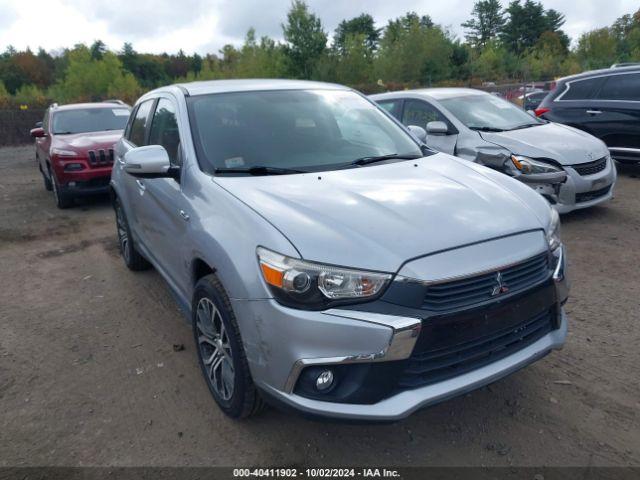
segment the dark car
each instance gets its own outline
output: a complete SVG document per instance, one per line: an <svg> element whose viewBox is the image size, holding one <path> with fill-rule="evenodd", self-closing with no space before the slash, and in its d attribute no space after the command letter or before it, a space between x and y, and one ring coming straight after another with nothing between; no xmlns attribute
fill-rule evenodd
<svg viewBox="0 0 640 480"><path fill-rule="evenodd" d="M113 146L121 136L129 116L130 108L124 103L111 101L100 103L71 104L60 106L53 104L45 112L43 122L30 131L35 140L36 150L36 159L47 190L53 190L56 203L59 208L72 207L75 197L94 194L107 193L114 159Z"/></svg>
<svg viewBox="0 0 640 480"><path fill-rule="evenodd" d="M640 162L640 66L630 66L587 72L558 80L556 88L550 95L546 97L535 111L536 115L548 120L569 125L583 130L603 140L607 145L613 158L621 162L632 163Z"/></svg>
<svg viewBox="0 0 640 480"><path fill-rule="evenodd" d="M542 101L549 93L549 91L538 91L534 92L530 92L523 96L523 109L527 111L537 109Z"/></svg>

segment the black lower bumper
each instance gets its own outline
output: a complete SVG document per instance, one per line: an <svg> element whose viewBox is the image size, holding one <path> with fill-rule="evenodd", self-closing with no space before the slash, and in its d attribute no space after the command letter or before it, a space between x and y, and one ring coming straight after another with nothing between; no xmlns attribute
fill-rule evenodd
<svg viewBox="0 0 640 480"><path fill-rule="evenodd" d="M105 194L109 192L109 187L110 177L99 177L85 181L71 181L64 185L60 186L60 192L65 195L74 197Z"/></svg>

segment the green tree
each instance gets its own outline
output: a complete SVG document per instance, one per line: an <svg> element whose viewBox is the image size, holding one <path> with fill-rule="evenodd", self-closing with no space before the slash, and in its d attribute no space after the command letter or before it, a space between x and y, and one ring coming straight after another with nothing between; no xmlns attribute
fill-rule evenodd
<svg viewBox="0 0 640 480"><path fill-rule="evenodd" d="M615 37L611 32L609 28L602 28L585 33L580 37L576 51L576 55L581 65L585 69L592 69L605 68L609 66L617 60L617 42Z"/></svg>
<svg viewBox="0 0 640 480"><path fill-rule="evenodd" d="M373 55L366 34L350 34L344 39L343 52L339 57L336 68L336 77L339 82L354 86L361 84L366 84L373 81Z"/></svg>
<svg viewBox="0 0 640 480"><path fill-rule="evenodd" d="M363 45L371 52L377 50L380 37L381 29L376 28L374 18L370 15L364 13L349 20L343 20L338 26L335 31L333 41L333 48L343 55L347 50L348 37L352 37L361 34L364 38Z"/></svg>
<svg viewBox="0 0 640 480"><path fill-rule="evenodd" d="M47 99L43 91L34 85L23 85L18 90L14 96L15 102L21 105L27 105L28 107L35 108L43 106L47 103Z"/></svg>
<svg viewBox="0 0 640 480"><path fill-rule="evenodd" d="M450 39L440 27L435 25L426 17L419 17L412 12L403 17L390 21L385 29L378 54L374 63L377 77L385 82L401 82L414 84L427 85L449 78L452 70L451 58L453 53L453 45Z"/></svg>
<svg viewBox="0 0 640 480"><path fill-rule="evenodd" d="M105 43L100 40L95 40L91 46L90 45L90 50L91 58L95 60L101 60L107 50Z"/></svg>
<svg viewBox="0 0 640 480"><path fill-rule="evenodd" d="M134 100L140 90L138 83L131 73L124 71L122 63L114 53L108 51L104 53L102 59L93 59L90 50L85 46L79 46L69 52L69 64L63 78L54 85L51 90L51 95L55 100L66 103L74 101L99 101L109 97L123 95L130 101Z"/></svg>
<svg viewBox="0 0 640 480"><path fill-rule="evenodd" d="M545 10L541 3L531 0L525 0L524 4L520 4L520 0L512 0L506 10L508 17L499 37L509 50L519 55L523 53L528 49L533 47L544 32L549 31L557 33L561 38L566 49L569 42L568 37L560 29L565 21L564 16L555 10Z"/></svg>
<svg viewBox="0 0 640 480"><path fill-rule="evenodd" d="M1 80L0 83L0 108L6 108L9 104L11 101L11 96L7 90L3 82Z"/></svg>
<svg viewBox="0 0 640 480"><path fill-rule="evenodd" d="M465 38L472 46L482 48L490 41L496 38L506 23L502 6L499 0L478 0L474 5L471 14L471 19L461 24L465 29Z"/></svg>
<svg viewBox="0 0 640 480"><path fill-rule="evenodd" d="M290 74L295 77L307 79L311 78L316 63L326 49L327 36L323 29L320 19L308 9L307 4L302 0L294 0L287 16L287 22L282 25L284 38L286 43L284 49L288 64Z"/></svg>

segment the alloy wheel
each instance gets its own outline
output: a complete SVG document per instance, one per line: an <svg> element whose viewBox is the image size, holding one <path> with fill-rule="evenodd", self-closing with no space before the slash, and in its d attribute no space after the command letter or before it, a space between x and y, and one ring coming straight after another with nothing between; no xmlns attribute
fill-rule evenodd
<svg viewBox="0 0 640 480"><path fill-rule="evenodd" d="M129 250L129 241L124 213L122 212L122 208L118 203L116 210L116 218L118 238L119 243L122 254L126 262L129 262L130 253Z"/></svg>
<svg viewBox="0 0 640 480"><path fill-rule="evenodd" d="M203 364L207 380L211 387L222 401L229 401L234 394L235 372L233 364L233 353L223 321L219 311L211 300L205 297L199 300L196 313L197 317L196 325L198 348L199 354Z"/></svg>

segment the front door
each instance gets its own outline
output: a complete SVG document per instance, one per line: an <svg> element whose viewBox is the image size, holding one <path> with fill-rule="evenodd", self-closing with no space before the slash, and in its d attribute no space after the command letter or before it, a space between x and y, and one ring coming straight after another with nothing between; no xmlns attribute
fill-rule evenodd
<svg viewBox="0 0 640 480"><path fill-rule="evenodd" d="M448 134L427 134L426 144L431 148L437 151L454 155L455 153L458 135L455 129L443 114L432 105L423 100L407 99L404 103L404 107L402 117L402 122L405 126L414 125L419 126L426 129L428 123L434 121L441 121L447 124L449 128Z"/></svg>

